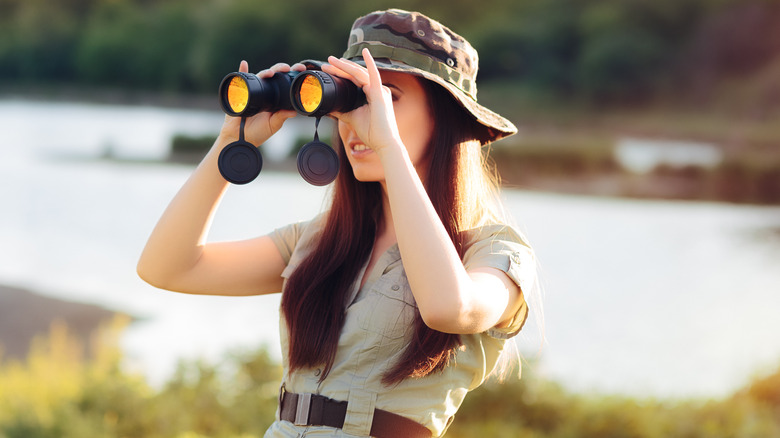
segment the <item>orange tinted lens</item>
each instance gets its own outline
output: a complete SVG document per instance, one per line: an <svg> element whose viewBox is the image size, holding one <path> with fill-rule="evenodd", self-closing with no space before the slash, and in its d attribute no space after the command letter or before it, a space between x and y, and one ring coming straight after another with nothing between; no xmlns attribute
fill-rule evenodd
<svg viewBox="0 0 780 438"><path fill-rule="evenodd" d="M228 86L227 93L227 98L231 109L236 113L241 113L246 107L248 103L248 89L245 80L239 76L235 76L231 80Z"/></svg>
<svg viewBox="0 0 780 438"><path fill-rule="evenodd" d="M311 113L315 111L320 106L322 99L322 87L318 79L313 75L308 75L303 81L299 91L300 101L305 111Z"/></svg>

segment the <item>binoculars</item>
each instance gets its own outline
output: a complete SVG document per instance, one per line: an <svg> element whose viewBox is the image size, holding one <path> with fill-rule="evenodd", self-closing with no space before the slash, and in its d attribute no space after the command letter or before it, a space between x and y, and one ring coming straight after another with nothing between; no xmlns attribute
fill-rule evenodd
<svg viewBox="0 0 780 438"><path fill-rule="evenodd" d="M228 74L220 83L220 104L225 113L232 116L251 116L263 111L294 110L305 116L321 117L335 111L348 112L366 103L366 97L362 90L350 81L318 70L307 70L302 72L293 71L285 73L277 73L269 79L262 79L253 74L238 72Z"/></svg>
<svg viewBox="0 0 780 438"><path fill-rule="evenodd" d="M350 81L318 70L306 70L302 72L295 71L276 73L271 78L260 78L253 74L238 72L228 74L221 82L219 89L219 100L222 110L228 115L242 118L238 141L227 145L220 154L218 162L219 171L226 180L235 184L245 184L255 179L262 168L262 157L257 147L244 140L244 125L246 118L263 111L294 110L300 114L317 118L317 125L320 118L332 112L348 112L365 104L366 97L362 90ZM300 175L310 184L319 186L328 184L335 179L339 169L338 156L332 148L319 140L315 129L315 140L303 146L298 154L297 165Z"/></svg>

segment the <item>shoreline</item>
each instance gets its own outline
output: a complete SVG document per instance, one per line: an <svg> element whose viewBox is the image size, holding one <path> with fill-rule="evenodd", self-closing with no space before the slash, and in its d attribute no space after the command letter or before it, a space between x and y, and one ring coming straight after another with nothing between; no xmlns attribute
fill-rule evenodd
<svg viewBox="0 0 780 438"><path fill-rule="evenodd" d="M529 190L571 194L586 194L624 198L704 201L773 206L780 205L780 154L775 140L780 134L774 127L774 119L766 121L751 121L750 130L759 132L755 138L744 133L737 136L723 127L724 115L719 113L700 114L678 109L667 114L660 108L637 109L624 114L616 109L606 109L596 116L583 110L571 109L566 112L547 111L535 117L526 116L519 135L495 144L489 154L506 186ZM0 87L0 99L15 99L49 102L108 104L132 106L149 106L171 109L207 109L219 112L214 96L146 92L116 89L83 89L76 87L51 88L34 93L19 93ZM631 172L615 157L615 141L625 136L652 139L676 139L682 141L707 141L720 152L721 160L717 165L707 166L694 162L670 163L657 157L653 167L646 172ZM155 160L141 160L142 164L158 163L196 165L211 146L216 135L187 134L181 133L170 140L169 156ZM295 158L280 160L265 160L265 170L296 171ZM115 155L108 140L104 154L94 158L121 161L128 161ZM655 146L658 155L663 148Z"/></svg>
<svg viewBox="0 0 780 438"><path fill-rule="evenodd" d="M24 288L5 285L0 285L0 353L0 362L10 360L26 360L32 342L35 338L48 335L52 324L60 322L65 323L70 334L80 341L84 346L88 348L90 336L103 325L109 323L118 313L96 305L48 297Z"/></svg>

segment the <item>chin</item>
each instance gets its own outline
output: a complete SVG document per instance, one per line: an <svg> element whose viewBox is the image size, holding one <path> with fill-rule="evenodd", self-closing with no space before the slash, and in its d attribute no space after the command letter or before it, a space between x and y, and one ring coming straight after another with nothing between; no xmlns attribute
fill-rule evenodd
<svg viewBox="0 0 780 438"><path fill-rule="evenodd" d="M378 182L384 180L384 174L381 168L377 169L372 166L360 165L355 166L354 163L351 167L352 173L355 179L361 182Z"/></svg>
<svg viewBox="0 0 780 438"><path fill-rule="evenodd" d="M384 179L383 175L378 175L373 173L365 172L352 172L355 179L361 182L376 182L383 181Z"/></svg>

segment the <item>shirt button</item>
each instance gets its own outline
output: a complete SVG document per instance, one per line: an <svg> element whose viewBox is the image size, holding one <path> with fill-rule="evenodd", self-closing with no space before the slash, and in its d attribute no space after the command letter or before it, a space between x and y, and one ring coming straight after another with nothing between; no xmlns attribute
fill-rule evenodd
<svg viewBox="0 0 780 438"><path fill-rule="evenodd" d="M394 291L398 291L400 288L400 286L396 284L392 285L391 289Z"/></svg>

